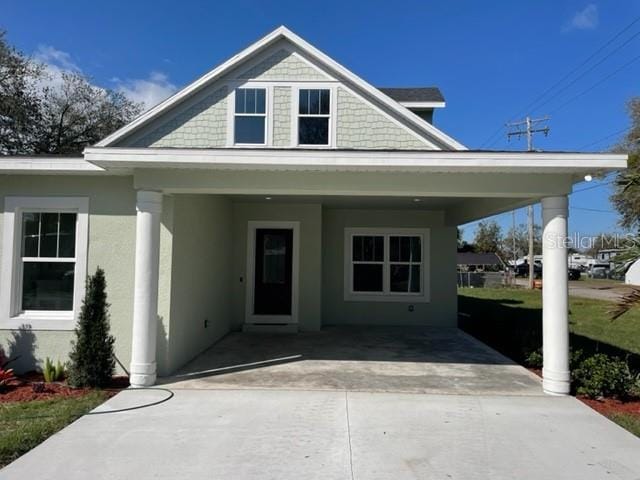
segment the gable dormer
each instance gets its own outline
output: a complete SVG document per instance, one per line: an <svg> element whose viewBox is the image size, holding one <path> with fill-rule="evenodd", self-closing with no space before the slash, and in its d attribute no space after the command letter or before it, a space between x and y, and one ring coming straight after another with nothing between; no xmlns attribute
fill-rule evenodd
<svg viewBox="0 0 640 480"><path fill-rule="evenodd" d="M413 106L403 104L403 100L393 99L399 89L393 89L391 96L365 82L285 28L281 27L210 72L97 145L143 148L254 148L403 149L418 150L465 149L462 145L431 125L433 104ZM416 95L420 89L409 89Z"/></svg>
<svg viewBox="0 0 640 480"><path fill-rule="evenodd" d="M400 87L402 88L389 87L379 88L379 90L415 114L422 119L433 125L435 120L433 120L435 109L444 108L446 104L443 96L439 88L431 86L432 87Z"/></svg>

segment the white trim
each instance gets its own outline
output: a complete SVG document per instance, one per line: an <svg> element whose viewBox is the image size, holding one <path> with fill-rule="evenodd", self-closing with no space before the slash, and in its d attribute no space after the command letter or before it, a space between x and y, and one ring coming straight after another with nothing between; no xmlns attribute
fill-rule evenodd
<svg viewBox="0 0 640 480"><path fill-rule="evenodd" d="M229 92L227 106L227 146L238 148L246 147L253 148L268 147L272 146L273 118L273 85L266 84L263 82L255 82L250 81L246 82L231 82L226 85ZM264 142L255 144L239 143L235 142L235 116L263 116L265 120L264 131ZM265 92L265 114L258 113L254 114L237 114L235 111L235 98L237 89L263 89Z"/></svg>
<svg viewBox="0 0 640 480"><path fill-rule="evenodd" d="M28 324L32 329L53 330L71 330L75 326L81 306L87 271L88 225L89 199L85 197L5 197L3 225L4 229L2 255L2 262L0 302L0 329L16 329ZM20 263L22 215L25 211L54 212L72 212L77 214L76 227L76 247L75 258L60 259L60 261L75 261L73 310L68 312L54 311L19 311L20 302L21 274L22 270Z"/></svg>
<svg viewBox="0 0 640 480"><path fill-rule="evenodd" d="M429 303L430 297L430 229L418 228L358 228L344 228L344 301L353 302L391 302L418 303ZM390 291L390 264L403 263L407 262L391 262L390 257L389 238L395 236L421 236L421 293L403 293ZM374 262L383 264L383 292L356 292L352 290L353 280L353 245L352 238L359 235L384 236L384 257L382 262Z"/></svg>
<svg viewBox="0 0 640 480"><path fill-rule="evenodd" d="M399 101L398 103L404 107L408 109L425 109L444 108L447 104L443 101Z"/></svg>
<svg viewBox="0 0 640 480"><path fill-rule="evenodd" d="M85 149L85 155L88 161L104 167L153 168L208 168L238 170L358 171L483 172L559 172L576 173L614 170L626 168L628 155L624 154L602 153L535 152L441 151L303 149L296 148L286 149L219 149L97 148Z"/></svg>
<svg viewBox="0 0 640 480"><path fill-rule="evenodd" d="M218 79L224 74L236 67L253 55L282 39L286 39L311 58L338 74L329 76L343 77L387 107L419 130L441 142L447 148L458 150L465 150L465 146L427 122L421 119L400 104L371 85L292 32L284 26L280 26L244 50L190 84L186 87L96 144L99 147L105 147L126 136L136 129L155 118L175 104L192 95L207 85Z"/></svg>
<svg viewBox="0 0 640 480"><path fill-rule="evenodd" d="M246 259L247 270L245 278L246 284L245 307L245 324L298 324L299 280L299 241L300 222L296 221L249 221L247 233L247 255ZM256 230L261 228L289 229L293 230L292 249L292 296L291 315L256 315L253 313L254 303L255 273L255 240Z"/></svg>
<svg viewBox="0 0 640 480"><path fill-rule="evenodd" d="M336 144L337 106L337 86L334 84L318 82L320 83L294 84L291 89L291 144L293 148L312 149L328 149L335 148ZM329 126L328 139L329 143L324 145L315 145L299 144L298 140L299 136L299 94L300 90L318 90L320 89L329 90L330 94L330 104L329 115L318 115L319 118L328 117L328 128Z"/></svg>
<svg viewBox="0 0 640 480"><path fill-rule="evenodd" d="M83 174L92 173L106 173L104 169L87 161L83 158L72 157L36 157L14 156L3 156L0 162L0 173L23 173L27 174L43 172L48 173L61 173L70 174L79 173Z"/></svg>

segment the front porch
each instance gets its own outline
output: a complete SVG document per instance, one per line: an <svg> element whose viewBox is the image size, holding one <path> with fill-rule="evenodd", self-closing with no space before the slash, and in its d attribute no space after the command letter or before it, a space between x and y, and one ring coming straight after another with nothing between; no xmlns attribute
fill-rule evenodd
<svg viewBox="0 0 640 480"><path fill-rule="evenodd" d="M542 203L544 231L544 391L551 394L569 393L567 281L567 242L568 196L574 183L587 174L609 171L623 164L617 156L555 153L471 152L304 151L240 149L231 158L226 150L134 149L94 148L86 150L87 159L100 167L132 171L138 198L131 381L134 386L153 385L157 375L169 376L228 333L233 331L277 328L281 331L316 332L329 325L455 327L457 322L456 287L456 226L538 201ZM282 251L282 266L265 275L266 256ZM282 284L284 289L257 291L259 284ZM265 237L274 233L284 233L272 248Z"/></svg>
<svg viewBox="0 0 640 480"><path fill-rule="evenodd" d="M540 380L528 371L457 328L417 327L327 327L318 332L309 332L292 335L231 333L173 375L159 380L162 385L172 389L220 389L312 390L391 393L488 395L541 395Z"/></svg>

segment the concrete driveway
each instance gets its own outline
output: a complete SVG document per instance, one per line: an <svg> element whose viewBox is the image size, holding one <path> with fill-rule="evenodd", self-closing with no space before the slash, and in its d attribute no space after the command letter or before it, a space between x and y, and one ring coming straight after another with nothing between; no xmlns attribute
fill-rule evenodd
<svg viewBox="0 0 640 480"><path fill-rule="evenodd" d="M173 377L160 380L171 388L206 389L275 389L298 390L334 390L405 393L486 394L542 395L539 378L457 328L444 328L332 327L318 332L289 335L275 335L232 333L187 365Z"/></svg>
<svg viewBox="0 0 640 480"><path fill-rule="evenodd" d="M0 479L225 479L321 480L488 479L640 479L640 440L572 398L544 396L536 377L457 329L330 329L320 334L285 337L233 334L195 360L165 385L175 396L160 405L122 412L115 410L139 406L167 398L169 390L126 390L52 437L0 472Z"/></svg>
<svg viewBox="0 0 640 480"><path fill-rule="evenodd" d="M1 479L191 479L356 480L453 479L554 479L636 479L640 477L640 441L573 398L537 396L481 396L315 391L255 390L176 390L174 398L163 404L135 411L85 416L0 472ZM165 391L125 391L99 408L100 412L161 399Z"/></svg>

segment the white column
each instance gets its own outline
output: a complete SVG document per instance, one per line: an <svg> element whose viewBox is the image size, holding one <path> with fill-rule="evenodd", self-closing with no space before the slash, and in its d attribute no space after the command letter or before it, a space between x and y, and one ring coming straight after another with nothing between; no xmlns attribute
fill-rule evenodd
<svg viewBox="0 0 640 480"><path fill-rule="evenodd" d="M566 196L542 198L542 207L544 228L543 233L543 388L546 393L554 395L567 395L570 390L568 300L567 220L568 216L568 200Z"/></svg>
<svg viewBox="0 0 640 480"><path fill-rule="evenodd" d="M158 315L158 293L159 259L160 225L162 206L162 194L154 191L137 191L137 207L134 294L133 326L132 339L132 352L130 370L130 384L135 387L149 386L154 384L156 379L156 342Z"/></svg>

